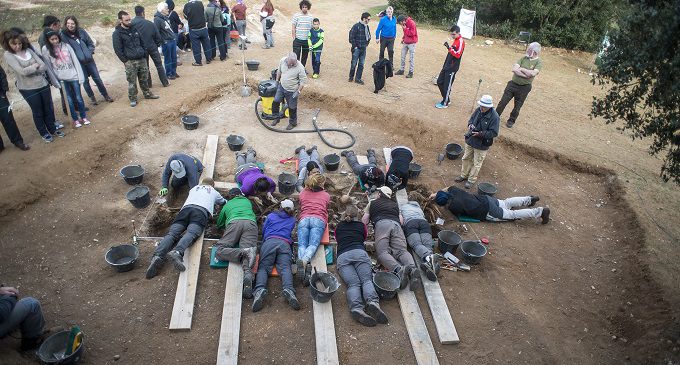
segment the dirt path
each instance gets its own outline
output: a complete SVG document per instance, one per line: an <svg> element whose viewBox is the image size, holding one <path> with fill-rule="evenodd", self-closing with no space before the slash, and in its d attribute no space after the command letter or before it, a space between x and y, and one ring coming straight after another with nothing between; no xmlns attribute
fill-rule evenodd
<svg viewBox="0 0 680 365"><path fill-rule="evenodd" d="M495 145L482 171L482 179L499 184L501 197L535 192L555 210L553 222L547 226L528 224L475 224L475 231L492 239L492 251L483 264L469 274L444 272L440 280L462 341L456 346L435 345L441 363L594 363L653 362L678 356L677 329L671 328L677 269L671 249L676 245L655 224L677 237L677 215L678 190L658 182L658 161L645 155L642 143L634 143L607 127L585 117L592 92L587 77L574 71L584 59L547 50L545 66L515 128L502 130L501 143ZM34 146L29 154L7 149L0 157L5 168L0 173L4 188L0 194L0 246L3 251L2 282L21 284L21 291L42 300L50 325L79 324L86 331L86 364L113 363L113 355L121 355L121 363L162 363L173 357L177 362L212 363L215 357L225 278L224 272L209 270L207 253L203 256L193 331L173 334L167 330L177 278L169 266L152 282L142 279L152 245L144 243L136 270L116 275L101 259L109 246L129 240L131 219L142 220L146 211L135 210L123 197L128 188L116 174L127 163L142 163L148 172L144 182L157 191L162 165L171 152L184 151L201 156L206 134L242 134L258 150L273 177L283 170L277 162L300 144L320 144L313 134L286 137L262 130L251 113L255 97L244 99L237 95L240 73L233 47L230 61L199 68L181 66L178 71L183 76L170 87L153 89L163 98L128 108L119 66L104 43L99 62L118 102L93 108L94 126L73 132L49 145L39 143L25 110L16 113L25 137ZM322 60L322 76L303 93L301 123L308 126L312 109L321 107L320 122L349 129L358 136L357 151L400 143L414 146L424 172L418 182L436 190L457 173L460 161L445 161L439 174L434 158L446 141L460 141L479 77L483 78L482 90L498 98L509 75L508 69L519 53L505 46L479 47L480 38L469 43L454 91L453 107L443 111L434 109L437 91L431 80L441 65L439 40L444 33L421 27L415 79L389 78L386 92L374 95L370 86L347 84L346 32L362 10L380 3L369 1L315 3L312 13L320 17L327 39ZM315 362L311 301L306 291L298 289L304 310L295 314L283 304L277 279L272 279L267 307L259 314L250 313L250 301L244 301L239 359L243 364ZM413 363L413 356L396 300L384 303L391 325L369 329L356 325L349 316L342 292L333 298L338 346L342 363ZM276 28L277 46L272 50L260 50L256 33L248 57L264 61L260 71L248 74L251 84L263 79L290 47L288 18L295 7L286 3ZM216 170L217 179L230 180L234 157L221 141ZM188 112L203 115L200 130L186 133L179 125L179 114ZM9 349L16 341L0 342L0 363L19 363L23 361ZM426 301L418 295L429 329L433 328ZM377 47L372 43L366 62L369 66L377 57ZM640 201L660 203L663 214Z"/></svg>

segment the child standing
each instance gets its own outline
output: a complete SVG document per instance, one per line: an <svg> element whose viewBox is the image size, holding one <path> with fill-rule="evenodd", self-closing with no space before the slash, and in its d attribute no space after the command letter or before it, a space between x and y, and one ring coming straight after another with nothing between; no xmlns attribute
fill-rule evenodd
<svg viewBox="0 0 680 365"><path fill-rule="evenodd" d="M48 29L45 33L46 44L42 47L42 52L45 59L50 61L58 79L63 83L72 119L74 128L79 128L83 125L89 125L90 123L86 116L85 107L81 92L80 86L84 83L84 73L75 53L71 46L61 41L61 37L58 32ZM77 111L74 104L77 103Z"/></svg>
<svg viewBox="0 0 680 365"><path fill-rule="evenodd" d="M312 27L310 30L308 38L308 44L310 51L312 54L312 59L313 73L312 78L316 80L319 76L320 70L320 59L323 47L324 39L324 30L320 28L320 22L318 18L313 19Z"/></svg>

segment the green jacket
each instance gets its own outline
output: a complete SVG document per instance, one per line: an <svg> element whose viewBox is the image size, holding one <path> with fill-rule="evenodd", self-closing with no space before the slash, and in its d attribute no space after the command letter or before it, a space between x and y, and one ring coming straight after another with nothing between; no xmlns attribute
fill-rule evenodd
<svg viewBox="0 0 680 365"><path fill-rule="evenodd" d="M247 197L241 196L237 196L226 203L221 210L217 220L217 228L223 228L234 220L251 220L256 222L256 217L251 202Z"/></svg>
<svg viewBox="0 0 680 365"><path fill-rule="evenodd" d="M324 38L324 30L322 29L316 30L312 28L309 33L308 40L308 46L311 52L321 52L323 48Z"/></svg>

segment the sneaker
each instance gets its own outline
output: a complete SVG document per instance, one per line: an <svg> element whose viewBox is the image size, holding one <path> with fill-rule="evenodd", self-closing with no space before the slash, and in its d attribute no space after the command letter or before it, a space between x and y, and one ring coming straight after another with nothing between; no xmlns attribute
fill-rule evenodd
<svg viewBox="0 0 680 365"><path fill-rule="evenodd" d="M470 189L473 185L474 184L469 181L467 181L464 185L465 189Z"/></svg>
<svg viewBox="0 0 680 365"><path fill-rule="evenodd" d="M166 77L170 80L175 80L176 78L176 76L172 75L170 75Z"/></svg>
<svg viewBox="0 0 680 365"><path fill-rule="evenodd" d="M55 135L61 138L65 137L65 133L62 131L59 130L55 131L54 135Z"/></svg>
<svg viewBox="0 0 680 365"><path fill-rule="evenodd" d="M395 71L395 75L404 75L404 70L401 69L396 72Z"/></svg>
<svg viewBox="0 0 680 365"><path fill-rule="evenodd" d="M144 95L145 100L146 99L159 99L160 97L151 93L150 93L146 95Z"/></svg>
<svg viewBox="0 0 680 365"><path fill-rule="evenodd" d="M291 130L295 128L298 125L296 124L289 123L285 129L287 130Z"/></svg>
<svg viewBox="0 0 680 365"><path fill-rule="evenodd" d="M253 297L253 275L251 271L249 270L244 270L243 285L243 295L242 293L243 298L249 299Z"/></svg>
<svg viewBox="0 0 680 365"><path fill-rule="evenodd" d="M312 145L309 149L306 150L307 153L311 155L311 153L315 150L317 150L317 146L316 145Z"/></svg>
<svg viewBox="0 0 680 365"><path fill-rule="evenodd" d="M86 118L82 118L82 124L85 125L89 125L92 123Z"/></svg>
<svg viewBox="0 0 680 365"><path fill-rule="evenodd" d="M541 199L537 196L530 196L530 203L527 205L530 207L532 207Z"/></svg>
<svg viewBox="0 0 680 365"><path fill-rule="evenodd" d="M300 146L296 148L294 153L296 154L294 155L298 155L302 150L306 150L306 147L303 145Z"/></svg>
<svg viewBox="0 0 680 365"><path fill-rule="evenodd" d="M53 138L51 134L47 134L43 136L42 135L42 139L47 143L49 143L53 141Z"/></svg>
<svg viewBox="0 0 680 365"><path fill-rule="evenodd" d="M417 287L420 282L420 274L415 266L409 266L407 269L409 281L409 288L411 291L415 291Z"/></svg>
<svg viewBox="0 0 680 365"><path fill-rule="evenodd" d="M354 153L352 150L345 150L341 152L341 156L343 157L347 157L349 154Z"/></svg>
<svg viewBox="0 0 680 365"><path fill-rule="evenodd" d="M137 102L135 99L134 101L130 101L130 105L131 107L135 107L137 106Z"/></svg>
<svg viewBox="0 0 680 365"><path fill-rule="evenodd" d="M459 183L464 181L467 180L467 177L459 176L455 178L454 181Z"/></svg>
<svg viewBox="0 0 680 365"><path fill-rule="evenodd" d="M317 74L313 74L312 77L314 79L318 79L319 75Z"/></svg>
<svg viewBox="0 0 680 365"><path fill-rule="evenodd" d="M174 74L175 79L176 78L180 78L180 75L178 74Z"/></svg>
<svg viewBox="0 0 680 365"><path fill-rule="evenodd" d="M547 208L543 208L541 215L541 224L545 224L549 223L550 218L549 217L550 213L550 209L546 207Z"/></svg>
<svg viewBox="0 0 680 365"><path fill-rule="evenodd" d="M413 78L413 74L414 73L410 72L406 75L406 78Z"/></svg>
<svg viewBox="0 0 680 365"><path fill-rule="evenodd" d="M252 312L256 312L260 311L263 307L265 298L268 293L267 289L261 288L256 290L254 294L254 298L252 306Z"/></svg>
<svg viewBox="0 0 680 365"><path fill-rule="evenodd" d="M354 309L350 311L352 318L363 325L368 327L372 327L376 326L377 322L374 318L370 316L361 309Z"/></svg>
<svg viewBox="0 0 680 365"><path fill-rule="evenodd" d="M153 255L149 266L147 269L146 274L146 279L151 279L157 275L164 262L163 258L157 255Z"/></svg>
<svg viewBox="0 0 680 365"><path fill-rule="evenodd" d="M378 302L371 302L367 305L366 309L370 316L374 318L378 323L382 324L386 324L388 323L388 319L386 315L382 310L380 307Z"/></svg>
<svg viewBox="0 0 680 365"><path fill-rule="evenodd" d="M400 279L400 289L405 289L408 283L408 276L406 271L404 267L400 266L394 270L394 272Z"/></svg>
<svg viewBox="0 0 680 365"><path fill-rule="evenodd" d="M310 285L311 272L312 270L311 263L306 263L304 266L304 274L303 278L304 282L303 283L305 287Z"/></svg>
<svg viewBox="0 0 680 365"><path fill-rule="evenodd" d="M362 85L364 85L364 81L360 79L356 79L355 82L356 83Z"/></svg>
<svg viewBox="0 0 680 365"><path fill-rule="evenodd" d="M296 262L296 268L297 268L295 276L295 280L296 280L298 284L303 284L301 285L306 286L309 284L305 285L304 277L305 275L305 266L304 262L300 259L299 258Z"/></svg>
<svg viewBox="0 0 680 365"><path fill-rule="evenodd" d="M512 128L515 122L513 121L508 120L506 124L506 125L508 128Z"/></svg>
<svg viewBox="0 0 680 365"><path fill-rule="evenodd" d="M283 289L283 295L290 307L297 311L298 309L299 311L301 307L299 301L296 296L294 292L290 289Z"/></svg>
<svg viewBox="0 0 680 365"><path fill-rule="evenodd" d="M268 49L271 47L268 45L264 45L260 48L264 49Z"/></svg>
<svg viewBox="0 0 680 365"><path fill-rule="evenodd" d="M82 126L79 120L76 120L72 122L73 129L74 128L81 128Z"/></svg>
<svg viewBox="0 0 680 365"><path fill-rule="evenodd" d="M278 118L274 119L271 123L270 126L276 126L280 121L281 120L279 116Z"/></svg>
<svg viewBox="0 0 680 365"><path fill-rule="evenodd" d="M440 102L435 105L436 108L441 109L448 108L448 105L441 102Z"/></svg>
<svg viewBox="0 0 680 365"><path fill-rule="evenodd" d="M64 125L60 122L56 121L58 122L55 122L55 129L63 129L64 127Z"/></svg>
<svg viewBox="0 0 680 365"><path fill-rule="evenodd" d="M247 154L251 154L251 152L254 157L258 156L257 155L257 153L252 146L247 148Z"/></svg>
<svg viewBox="0 0 680 365"><path fill-rule="evenodd" d="M192 65L193 66L203 66L202 63L193 62Z"/></svg>
<svg viewBox="0 0 680 365"><path fill-rule="evenodd" d="M169 252L168 252L166 256L171 259L176 270L180 272L182 272L186 270L186 268L183 262L183 257L178 251L174 250Z"/></svg>
<svg viewBox="0 0 680 365"><path fill-rule="evenodd" d="M428 280L432 281L436 281L437 279L434 262L435 264L435 257L433 254L425 257L425 258L420 264L420 269L425 273Z"/></svg>

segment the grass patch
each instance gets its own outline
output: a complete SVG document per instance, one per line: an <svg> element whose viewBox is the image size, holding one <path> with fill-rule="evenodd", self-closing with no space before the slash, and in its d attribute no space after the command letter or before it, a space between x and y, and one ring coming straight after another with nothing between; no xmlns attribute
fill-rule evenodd
<svg viewBox="0 0 680 365"><path fill-rule="evenodd" d="M372 17L376 17L376 22L377 20L377 14L385 10L388 6L388 4L383 4L385 5L375 6L370 8L366 10Z"/></svg>

